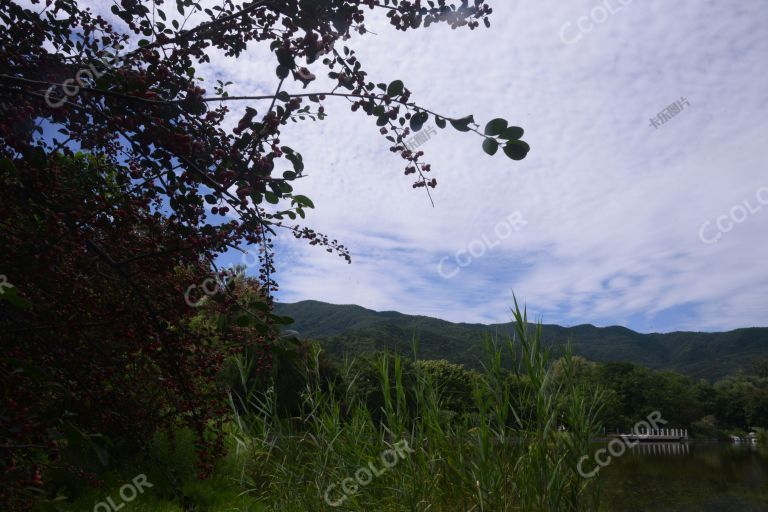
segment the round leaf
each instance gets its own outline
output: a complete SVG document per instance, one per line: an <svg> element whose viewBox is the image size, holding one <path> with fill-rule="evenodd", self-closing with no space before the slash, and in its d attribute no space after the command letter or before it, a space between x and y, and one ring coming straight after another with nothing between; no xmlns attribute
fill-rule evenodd
<svg viewBox="0 0 768 512"><path fill-rule="evenodd" d="M387 88L386 95L392 97L401 95L404 91L404 83L400 80L396 80L391 82Z"/></svg>
<svg viewBox="0 0 768 512"><path fill-rule="evenodd" d="M494 155L497 151L499 146L498 142L492 138L486 138L482 145L483 149L486 153L490 155Z"/></svg>
<svg viewBox="0 0 768 512"><path fill-rule="evenodd" d="M419 112L411 117L410 122L410 127L412 131L420 131L424 124L429 118L428 113L424 112Z"/></svg>
<svg viewBox="0 0 768 512"><path fill-rule="evenodd" d="M508 124L506 120L501 118L496 118L487 123L484 131L485 135L494 136L501 134L507 127Z"/></svg>
<svg viewBox="0 0 768 512"><path fill-rule="evenodd" d="M521 138L524 134L524 130L520 127L512 126L513 127L508 127L503 130L500 134L500 138L507 140L516 140Z"/></svg>
<svg viewBox="0 0 768 512"><path fill-rule="evenodd" d="M523 141L519 140L510 141L505 145L503 150L508 157L514 160L521 160L525 158L530 149L529 145Z"/></svg>

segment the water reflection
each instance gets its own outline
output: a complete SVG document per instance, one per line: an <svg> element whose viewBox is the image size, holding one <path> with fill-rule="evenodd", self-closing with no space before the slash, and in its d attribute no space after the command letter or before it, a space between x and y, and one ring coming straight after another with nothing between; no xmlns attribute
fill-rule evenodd
<svg viewBox="0 0 768 512"><path fill-rule="evenodd" d="M683 443L677 442L675 443L641 443L628 450L627 454L636 456L655 455L686 455L690 453L690 443Z"/></svg>
<svg viewBox="0 0 768 512"><path fill-rule="evenodd" d="M768 451L765 446L723 444L679 443L642 443L627 451L624 456L612 459L611 464L601 470L600 476L603 492L601 512L641 512L645 511L664 512L768 512Z"/></svg>

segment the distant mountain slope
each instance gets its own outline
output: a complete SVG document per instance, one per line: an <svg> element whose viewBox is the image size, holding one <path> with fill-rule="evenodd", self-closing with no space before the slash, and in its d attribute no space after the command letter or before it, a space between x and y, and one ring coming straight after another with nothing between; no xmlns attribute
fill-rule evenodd
<svg viewBox="0 0 768 512"><path fill-rule="evenodd" d="M513 323L484 325L480 324L454 323L429 317L408 315L392 311L378 312L355 305L337 305L314 301L276 304L276 313L294 318L296 322L288 328L297 330L303 339L318 339L331 356L357 355L387 348L410 354L412 340L416 335L419 346L419 357L429 359L446 359L476 368L482 356L482 340L484 335L496 333L504 335L512 332ZM698 378L713 380L740 371L749 371L754 357L768 357L768 328L748 328L719 333L677 332L662 334L643 334L618 326L601 328L587 324L567 328L555 325L543 325L544 340L550 344L561 345L572 339L575 353L598 362L627 361L658 369L676 370Z"/></svg>

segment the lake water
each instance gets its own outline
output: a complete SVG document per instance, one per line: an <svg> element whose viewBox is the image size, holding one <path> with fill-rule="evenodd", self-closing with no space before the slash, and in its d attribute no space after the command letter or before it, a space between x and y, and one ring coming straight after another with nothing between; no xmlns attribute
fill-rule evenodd
<svg viewBox="0 0 768 512"><path fill-rule="evenodd" d="M602 484L601 512L768 512L768 445L756 446L720 443L659 444L639 445L627 451L623 456L612 459L609 465L601 469L599 478Z"/></svg>

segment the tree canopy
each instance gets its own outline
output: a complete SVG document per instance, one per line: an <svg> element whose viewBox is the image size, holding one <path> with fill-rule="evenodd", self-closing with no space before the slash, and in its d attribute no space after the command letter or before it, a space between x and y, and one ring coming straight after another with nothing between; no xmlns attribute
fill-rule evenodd
<svg viewBox="0 0 768 512"><path fill-rule="evenodd" d="M331 102L345 100L351 111L369 116L394 153L400 154L414 188L428 191L438 184L422 152L408 149L403 140L428 122L481 136L483 151L520 161L529 151L521 129L498 117L481 128L471 115L444 115L416 104L404 80L372 81L351 46L354 35L366 35L366 16L384 15L395 30L405 31L442 23L454 28L488 26L491 9L483 0L457 3L384 0L226 0L216 5L194 0L123 0L111 3L109 20L78 0L0 2L0 86L3 116L0 120L0 180L3 190L0 313L4 357L0 365L3 391L1 425L0 501L18 506L19 492L40 485L40 470L52 462L62 441L76 434L90 442L104 438L141 444L150 432L182 421L197 431L203 475L222 443L206 438L205 428L223 417L225 392L215 381L226 356L248 348L261 368L269 369L269 342L282 318L271 313L271 293L275 291L273 240L281 231L351 259L343 244L301 223L314 203L297 189L306 165L296 144L283 139L281 128L289 122L322 121ZM255 47L268 48L274 58L275 90L267 95L231 96L227 77L205 87L199 68L215 57L235 60ZM215 267L218 255L254 245L262 247L256 272L243 283ZM212 276L229 293L193 303L213 308L214 323L196 321L199 312L186 301L184 290ZM320 72L334 85L326 90L315 87ZM227 285L235 282L248 290L239 295ZM244 106L239 122L231 119L235 110ZM216 328L197 332L201 325Z"/></svg>

